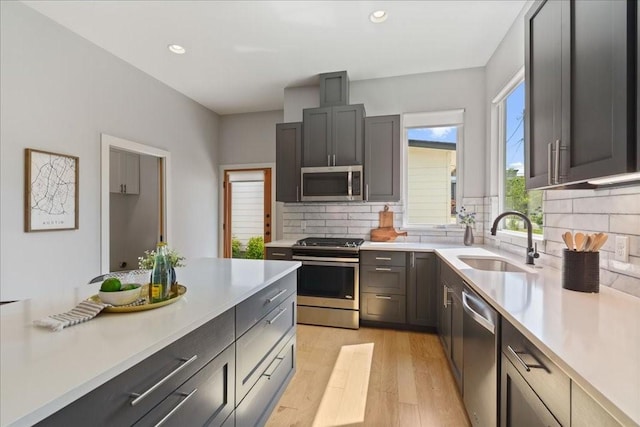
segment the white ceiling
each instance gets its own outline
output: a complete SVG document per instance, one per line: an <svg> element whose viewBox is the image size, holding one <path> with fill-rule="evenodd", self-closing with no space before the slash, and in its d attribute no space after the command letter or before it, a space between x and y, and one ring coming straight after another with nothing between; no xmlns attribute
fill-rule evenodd
<svg viewBox="0 0 640 427"><path fill-rule="evenodd" d="M29 6L219 114L228 114L283 109L283 88L317 84L317 74L325 72L347 70L351 81L436 71L484 66L525 4L526 0L414 1L116 1L74 1L23 1ZM367 17L376 9L385 9L390 16L383 24L372 24ZM170 53L166 46L172 42L187 48L187 53L181 56Z"/></svg>

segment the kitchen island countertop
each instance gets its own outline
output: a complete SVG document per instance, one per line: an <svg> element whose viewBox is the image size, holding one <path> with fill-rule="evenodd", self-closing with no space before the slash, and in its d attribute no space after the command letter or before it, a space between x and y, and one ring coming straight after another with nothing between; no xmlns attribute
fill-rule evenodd
<svg viewBox="0 0 640 427"><path fill-rule="evenodd" d="M172 304L152 310L129 313L102 313L90 321L55 332L33 325L33 321L51 315L69 311L84 299L97 293L100 283L50 293L40 297L4 305L0 309L0 426L22 426L31 425L43 419L214 318L281 278L294 271L300 266L300 262L216 259L189 260L188 267L177 269L178 281L187 287L187 292L182 299Z"/></svg>

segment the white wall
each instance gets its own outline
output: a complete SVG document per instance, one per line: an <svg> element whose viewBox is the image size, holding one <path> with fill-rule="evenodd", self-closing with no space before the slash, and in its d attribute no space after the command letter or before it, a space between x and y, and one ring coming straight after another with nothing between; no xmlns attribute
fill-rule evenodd
<svg viewBox="0 0 640 427"><path fill-rule="evenodd" d="M217 255L217 197L218 187L217 160L218 116L200 105L20 3L2 1L1 6L0 61L2 69L0 74L0 186L0 300L20 299L59 288L82 285L100 272L100 133L103 132L170 151L172 156L172 175L170 184L173 196L173 236L168 236L169 243L188 258ZM80 175L79 230L27 233L23 232L24 148L35 148L80 156Z"/></svg>
<svg viewBox="0 0 640 427"><path fill-rule="evenodd" d="M226 115L220 117L220 129L218 154L219 164L243 164L275 162L275 123L283 123L283 110L253 113Z"/></svg>

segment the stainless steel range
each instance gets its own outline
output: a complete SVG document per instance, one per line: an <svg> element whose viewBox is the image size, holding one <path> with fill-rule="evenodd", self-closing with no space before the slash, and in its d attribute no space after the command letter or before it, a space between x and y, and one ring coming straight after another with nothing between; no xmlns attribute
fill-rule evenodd
<svg viewBox="0 0 640 427"><path fill-rule="evenodd" d="M307 238L297 241L292 248L293 258L302 262L302 266L298 271L298 295L297 299L299 323L357 329L359 325L359 248L364 239L334 238Z"/></svg>

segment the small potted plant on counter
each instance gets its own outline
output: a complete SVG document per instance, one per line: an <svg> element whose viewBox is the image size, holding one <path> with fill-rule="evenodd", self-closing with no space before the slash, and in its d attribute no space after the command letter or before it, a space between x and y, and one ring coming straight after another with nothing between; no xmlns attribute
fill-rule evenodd
<svg viewBox="0 0 640 427"><path fill-rule="evenodd" d="M471 246L474 242L473 230L472 226L475 222L476 212L467 212L463 205L458 213L458 217L461 224L465 225L464 244L467 246Z"/></svg>

